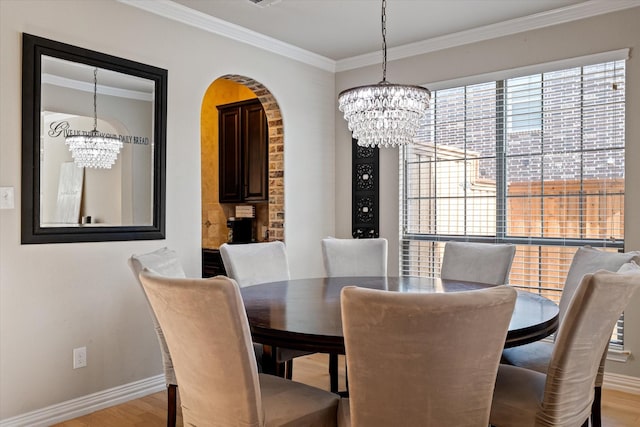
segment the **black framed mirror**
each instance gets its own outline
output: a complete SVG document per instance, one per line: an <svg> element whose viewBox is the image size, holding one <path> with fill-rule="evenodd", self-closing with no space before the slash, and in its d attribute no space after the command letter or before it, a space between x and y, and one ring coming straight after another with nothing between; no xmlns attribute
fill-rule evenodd
<svg viewBox="0 0 640 427"><path fill-rule="evenodd" d="M22 96L22 232L22 244L164 239L165 235L166 128L167 102L167 70L28 34L23 33Z"/></svg>

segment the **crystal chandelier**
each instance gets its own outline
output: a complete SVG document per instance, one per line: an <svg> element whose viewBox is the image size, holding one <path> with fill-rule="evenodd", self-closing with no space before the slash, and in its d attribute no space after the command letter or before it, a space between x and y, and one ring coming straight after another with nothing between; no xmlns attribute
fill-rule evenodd
<svg viewBox="0 0 640 427"><path fill-rule="evenodd" d="M97 130L97 67L94 70L94 126L92 131L80 131L68 130L65 137L65 142L68 146L75 164L79 167L110 169L115 162L123 144L117 135L102 133Z"/></svg>
<svg viewBox="0 0 640 427"><path fill-rule="evenodd" d="M418 128L420 120L426 113L429 105L430 91L422 86L394 84L386 81L387 48L386 43L386 0L382 0L382 30L383 52L383 79L379 84L355 87L341 92L338 98L339 110L343 112L353 136L360 146L373 147L393 147L411 143Z"/></svg>

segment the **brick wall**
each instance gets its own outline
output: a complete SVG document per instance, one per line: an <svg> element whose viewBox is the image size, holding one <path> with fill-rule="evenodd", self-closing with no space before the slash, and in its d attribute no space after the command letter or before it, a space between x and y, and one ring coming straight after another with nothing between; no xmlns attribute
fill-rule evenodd
<svg viewBox="0 0 640 427"><path fill-rule="evenodd" d="M225 75L223 78L234 81L247 87L253 91L261 101L267 117L269 134L269 169L268 173L269 181L269 240L284 240L284 149L283 126L282 115L276 100L269 90L260 83L250 78L237 75Z"/></svg>

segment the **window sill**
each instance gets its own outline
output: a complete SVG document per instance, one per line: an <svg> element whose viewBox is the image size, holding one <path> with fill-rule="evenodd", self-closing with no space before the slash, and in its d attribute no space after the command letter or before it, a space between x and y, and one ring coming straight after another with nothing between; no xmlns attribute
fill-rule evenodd
<svg viewBox="0 0 640 427"><path fill-rule="evenodd" d="M607 353L607 360L623 363L625 363L629 360L631 356L631 352L627 350L621 350L609 349Z"/></svg>

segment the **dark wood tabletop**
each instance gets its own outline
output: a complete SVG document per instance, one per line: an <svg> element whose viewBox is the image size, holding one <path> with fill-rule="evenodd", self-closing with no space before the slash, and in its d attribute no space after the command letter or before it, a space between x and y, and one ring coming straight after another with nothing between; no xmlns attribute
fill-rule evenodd
<svg viewBox="0 0 640 427"><path fill-rule="evenodd" d="M241 288L241 292L249 322L253 341L270 346L324 353L345 354L340 305L340 292L343 287L352 285L374 289L381 289L398 292L432 293L437 292L453 292L484 289L491 285L468 282L451 281L434 278L402 276L404 277L347 277L298 279L262 284ZM546 298L529 292L519 291L504 347L512 347L536 341L552 334L558 328L558 305Z"/></svg>

